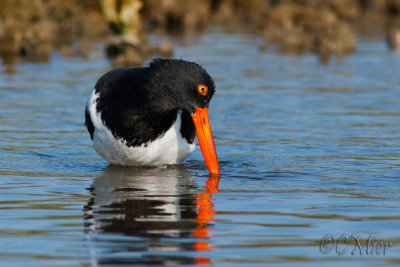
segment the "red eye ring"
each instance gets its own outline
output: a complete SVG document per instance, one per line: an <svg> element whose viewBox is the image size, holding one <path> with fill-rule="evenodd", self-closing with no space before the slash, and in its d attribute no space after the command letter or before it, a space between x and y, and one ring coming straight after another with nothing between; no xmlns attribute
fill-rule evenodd
<svg viewBox="0 0 400 267"><path fill-rule="evenodd" d="M208 87L205 85L198 85L198 93L202 95L206 95L208 91Z"/></svg>

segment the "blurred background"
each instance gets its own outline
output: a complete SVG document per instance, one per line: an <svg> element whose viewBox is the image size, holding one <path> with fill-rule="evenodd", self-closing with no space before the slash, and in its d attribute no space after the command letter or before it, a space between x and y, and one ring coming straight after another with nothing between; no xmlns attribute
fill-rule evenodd
<svg viewBox="0 0 400 267"><path fill-rule="evenodd" d="M233 31L239 31L257 34L263 37L265 41L259 48L266 49L278 47L279 51L292 54L315 53L325 62L333 55L347 55L354 52L357 46L357 35L373 35L386 40L389 48L394 49L400 44L400 0L357 0L353 1L341 0L253 0L249 1L229 0L167 0L163 1L151 0L73 0L69 1L47 0L1 0L0 5L0 54L3 64L13 64L21 60L38 61L47 61L52 50L59 50L64 54L78 54L85 56L88 52L88 42L102 42L106 44L106 52L116 66L139 65L148 57L149 53L158 53L166 57L171 56L174 48L172 44L167 42L154 46L149 45L147 36L153 32L177 35L191 35L208 31L212 27L217 25Z"/></svg>

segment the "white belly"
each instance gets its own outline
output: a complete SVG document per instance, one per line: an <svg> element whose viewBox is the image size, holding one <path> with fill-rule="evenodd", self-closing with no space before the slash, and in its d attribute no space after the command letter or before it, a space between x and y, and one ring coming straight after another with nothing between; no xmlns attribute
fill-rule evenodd
<svg viewBox="0 0 400 267"><path fill-rule="evenodd" d="M89 110L92 122L93 122L95 129L93 136L93 144L97 153L109 162L113 164L134 166L137 165L159 165L179 163L188 157L195 149L195 144L190 144L180 135L181 117L181 112L179 112L175 123L164 134L154 141L142 145L138 147L130 147L126 145L124 140L115 138L110 130L103 123L101 119L101 114L96 112L96 100L98 95L93 92L91 97L89 100Z"/></svg>

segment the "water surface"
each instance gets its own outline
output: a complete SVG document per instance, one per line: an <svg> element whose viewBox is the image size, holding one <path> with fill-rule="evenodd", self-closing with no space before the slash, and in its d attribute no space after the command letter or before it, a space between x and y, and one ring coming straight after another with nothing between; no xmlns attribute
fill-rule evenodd
<svg viewBox="0 0 400 267"><path fill-rule="evenodd" d="M209 178L199 148L181 165L156 168L127 168L110 166L94 152L89 136L83 124L83 110L93 85L99 76L111 68L100 46L94 46L87 58L65 57L55 52L48 63L25 63L14 66L15 73L7 73L4 66L0 71L0 264L7 266L112 266L118 263L145 265L208 265L223 266L280 265L313 266L347 264L354 266L396 265L400 263L400 174L399 170L400 146L400 54L388 51L381 40L360 38L357 53L349 57L334 59L328 64L321 64L314 55L288 56L259 48L262 42L256 35L213 33L176 40L175 57L195 61L203 65L215 80L218 89L210 107L210 117L220 161L221 179ZM328 234L343 242L337 246L321 241ZM387 250L377 249L378 244L389 244ZM356 236L364 247L359 252ZM367 248L368 237L376 244ZM166 37L152 36L154 42Z"/></svg>

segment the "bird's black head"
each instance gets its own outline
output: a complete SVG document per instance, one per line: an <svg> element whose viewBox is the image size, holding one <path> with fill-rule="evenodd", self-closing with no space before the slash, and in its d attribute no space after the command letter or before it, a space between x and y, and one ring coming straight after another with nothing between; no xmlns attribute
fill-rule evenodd
<svg viewBox="0 0 400 267"><path fill-rule="evenodd" d="M182 60L172 59L154 59L149 66L149 77L152 79L147 81L156 93L155 98L161 97L164 99L162 108L181 109L186 110L193 114L195 112L195 108L207 108L212 97L215 92L215 85L213 80L205 70L199 65L195 63Z"/></svg>
<svg viewBox="0 0 400 267"><path fill-rule="evenodd" d="M179 109L189 112L193 120L201 150L210 174L215 175L220 175L217 155L215 147L214 140L209 121L208 112L208 105L215 91L215 86L213 80L201 66L195 63L182 60L168 59L155 59L150 63L144 83L144 87L148 90L146 95L152 99L147 99L153 108L161 112L166 112Z"/></svg>

